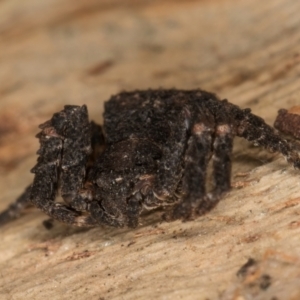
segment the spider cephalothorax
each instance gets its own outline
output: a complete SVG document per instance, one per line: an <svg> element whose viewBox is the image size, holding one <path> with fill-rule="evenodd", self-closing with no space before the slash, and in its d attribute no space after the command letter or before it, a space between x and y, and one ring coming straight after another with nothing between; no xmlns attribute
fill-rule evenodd
<svg viewBox="0 0 300 300"><path fill-rule="evenodd" d="M293 146L283 139L259 117L253 115L249 109L241 109L225 100L219 100L214 94L199 90L159 90L124 92L114 96L105 103L103 134L100 126L88 120L87 106L67 106L48 121L40 126L42 130L38 135L41 144L38 161L32 171L35 175L33 183L18 200L0 215L0 224L15 217L27 203L31 203L43 211L52 218L68 224L80 226L96 226L102 224L118 227L126 226L137 227L141 210L169 206L163 218L169 220L188 220L204 214L213 208L224 194L230 189L231 157L233 138L237 136L242 137L259 146L282 153L296 168L300 168L300 159ZM214 188L208 193L205 187L207 168L211 158L213 162ZM55 202L59 188L65 204Z"/></svg>

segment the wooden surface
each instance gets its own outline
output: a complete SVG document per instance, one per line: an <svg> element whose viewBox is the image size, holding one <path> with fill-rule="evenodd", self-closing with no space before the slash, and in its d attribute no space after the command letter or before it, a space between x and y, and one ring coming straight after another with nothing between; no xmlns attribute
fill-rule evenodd
<svg viewBox="0 0 300 300"><path fill-rule="evenodd" d="M300 2L296 0L236 0L190 1L86 0L82 1L60 0L1 0L0 5L0 138L0 210L4 208L15 199L32 180L29 170L35 163L38 143L34 136L37 132L37 126L66 104L87 104L92 119L102 122L103 103L110 95L120 91L152 87L203 88L216 93L243 107L250 107L271 125L279 108L300 104ZM0 299L237 299L300 299L300 172L287 165L281 157L250 146L247 142L237 139L235 145L233 175L234 188L212 212L192 222L164 223L160 221L160 212L148 214L136 230L104 228L84 230L55 223L51 230L46 230L41 223L47 217L35 209L0 230ZM250 257L258 261L242 276L235 275ZM267 277L270 284L262 283Z"/></svg>

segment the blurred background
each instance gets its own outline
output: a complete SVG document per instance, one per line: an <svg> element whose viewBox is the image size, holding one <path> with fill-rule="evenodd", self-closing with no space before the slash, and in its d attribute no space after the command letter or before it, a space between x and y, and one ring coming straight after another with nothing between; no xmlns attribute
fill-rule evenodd
<svg viewBox="0 0 300 300"><path fill-rule="evenodd" d="M299 103L300 93L299 77L300 73L300 2L296 0L210 0L83 0L76 1L66 0L1 0L0 5L0 154L1 194L0 209L6 207L33 180L29 170L35 164L38 141L33 137L38 131L37 126L66 104L88 105L91 119L102 123L103 103L112 95L124 90L156 88L206 89L243 107L249 107L271 125L279 108L292 106ZM56 271L51 276L45 271L50 261L40 262L40 251L22 256L32 246L32 236L36 238L35 243L68 243L60 238L74 232L61 227L52 233L44 233L41 222L45 216L36 211L34 220L25 216L26 227L18 220L1 232L7 244L2 246L2 268L10 277L1 283L5 299L37 299L50 294L55 299L63 299L87 294L96 299L128 299L146 298L154 295L158 298L165 299L215 299L228 292L228 299L253 299L249 298L235 298L227 291L244 288L229 282L239 268L252 254L253 244L249 249L241 242L233 252L229 251L232 241L228 239L228 250L233 256L225 264L216 251L214 268L209 262L206 271L195 273L191 260L179 252L174 256L182 267L182 273L168 273L172 268L172 261L168 268L148 270L150 262L137 264L141 271L133 280L126 279L123 286L109 292L108 286L114 286L116 278L106 282L106 287L96 285L97 280L85 270L86 278L75 276L77 265L73 265L70 282L78 289L74 295L66 288L67 280L60 277L52 287L47 286L46 282L55 276L60 260L70 256L59 247L50 264ZM273 160L274 156L250 147L246 142L239 142L235 147L234 158L236 162L233 175L251 170ZM87 235L68 236L71 250L74 245L81 245L78 253L83 253L87 244L97 253L97 261L103 261L102 255L111 253L112 249L107 249L102 254L100 244L92 244L94 230ZM122 244L133 233L103 229L105 233L96 235L99 242L105 236L110 241L112 232L122 233L115 242ZM163 225L178 231L181 226L193 232L200 232L204 223ZM21 261L24 268L41 263L41 269L28 272L26 278L20 276ZM117 272L123 264L116 258L111 261L111 269ZM152 281L153 276L164 281L169 275L170 280L161 286ZM256 247L260 256L266 251L264 242ZM257 299L267 299L265 294L258 288ZM198 258L204 258L207 250L195 252ZM149 253L141 251L137 256L142 261ZM166 245L163 241L161 248L154 250L162 255ZM143 277L145 293L136 279ZM289 248L299 249L299 243L293 240L296 244L290 244ZM147 243L147 235L142 234L140 243ZM83 280L90 293L78 284ZM178 244L167 245L176 252ZM197 247L205 241L193 240ZM177 281L180 286L179 290L174 289ZM34 273L35 282L28 277ZM298 292L293 285L289 291ZM212 243L207 236L207 246ZM81 238L88 240L81 244ZM94 284L86 283L87 278Z"/></svg>

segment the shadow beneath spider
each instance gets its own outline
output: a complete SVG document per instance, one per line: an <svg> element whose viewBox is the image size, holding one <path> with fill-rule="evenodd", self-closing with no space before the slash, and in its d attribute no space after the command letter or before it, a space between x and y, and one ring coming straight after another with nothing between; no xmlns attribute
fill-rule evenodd
<svg viewBox="0 0 300 300"><path fill-rule="evenodd" d="M139 227L135 228L130 228L126 227L122 228L118 228L101 225L94 227L76 227L64 224L54 220L50 219L46 219L43 221L38 223L37 230L32 231L31 239L37 241L52 239L61 239L73 236L79 235L84 239L84 235L86 235L86 239L90 240L92 238L93 240L97 239L101 240L105 240L123 236L127 235L132 233L133 235L138 231L149 228L152 228L161 224L161 223L165 223L162 218L163 209L159 208L151 211L146 211L141 215ZM92 231L92 234L86 234Z"/></svg>

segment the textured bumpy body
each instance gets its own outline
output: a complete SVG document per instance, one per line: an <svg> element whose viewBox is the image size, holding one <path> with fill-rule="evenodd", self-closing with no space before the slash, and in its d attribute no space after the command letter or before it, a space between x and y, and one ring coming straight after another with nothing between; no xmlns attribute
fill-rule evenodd
<svg viewBox="0 0 300 300"><path fill-rule="evenodd" d="M281 132L292 136L296 139L300 139L300 106L294 106L288 110L286 109L279 109L277 117L274 123L274 127L281 131Z"/></svg>
<svg viewBox="0 0 300 300"><path fill-rule="evenodd" d="M103 132L100 126L88 120L87 106L65 106L64 110L53 115L52 119L41 125L42 131L37 135L41 145L37 164L32 170L35 175L33 184L5 211L0 216L0 225L15 217L28 204L33 204L52 218L68 224L80 226L95 226L103 224L116 227L128 226L137 227L142 210L163 207L167 210L163 218L168 221L179 219L190 220L211 210L230 188L231 155L234 136L242 137L259 146L282 153L296 168L300 168L300 159L292 144L283 139L262 119L252 114L250 109L241 109L225 100L219 100L214 94L200 90L158 90L124 92L111 97L105 104ZM212 158L213 176L214 185L211 191L206 191L206 176L208 164ZM55 202L59 188L65 203Z"/></svg>

